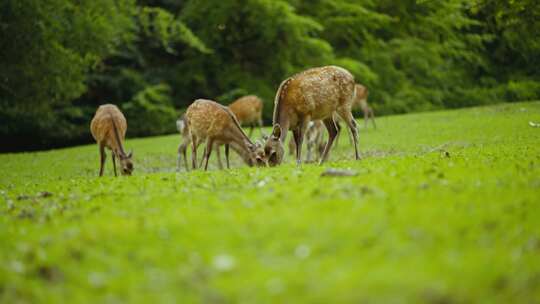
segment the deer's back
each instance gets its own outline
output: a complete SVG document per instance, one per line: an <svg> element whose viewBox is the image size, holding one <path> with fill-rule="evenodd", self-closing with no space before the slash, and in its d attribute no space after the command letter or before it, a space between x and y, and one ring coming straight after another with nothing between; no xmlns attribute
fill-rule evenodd
<svg viewBox="0 0 540 304"><path fill-rule="evenodd" d="M201 99L199 99L189 106L186 113L187 124L191 133L201 139L208 138L215 138L220 137L224 130L230 127L232 120L231 116L226 111L225 107L213 101Z"/></svg>
<svg viewBox="0 0 540 304"><path fill-rule="evenodd" d="M314 119L323 119L329 117L337 108L345 106L352 107L354 92L354 77L346 70L342 68L334 66L327 66L325 67L310 69L292 77L286 87L283 93L282 101L284 106L289 108L298 114L311 116Z"/></svg>
<svg viewBox="0 0 540 304"><path fill-rule="evenodd" d="M110 147L114 146L114 139L113 119L119 134L120 140L124 140L127 128L127 122L124 116L120 110L114 105L107 104L99 107L94 117L91 122L91 132L94 139L99 143L104 142L107 147Z"/></svg>
<svg viewBox="0 0 540 304"><path fill-rule="evenodd" d="M245 123L256 122L261 117L263 104L262 100L258 97L253 95L248 95L250 96L245 96L238 99L229 105L229 107L236 117L240 123Z"/></svg>

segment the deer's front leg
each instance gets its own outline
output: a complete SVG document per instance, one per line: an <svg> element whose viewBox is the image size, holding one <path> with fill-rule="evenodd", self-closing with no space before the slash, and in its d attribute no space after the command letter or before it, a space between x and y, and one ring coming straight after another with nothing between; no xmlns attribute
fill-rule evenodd
<svg viewBox="0 0 540 304"><path fill-rule="evenodd" d="M333 118L331 117L322 121L324 122L324 123L328 131L329 137L328 141L325 146L323 154L319 164L321 165L327 160L329 151L338 133L338 130Z"/></svg>

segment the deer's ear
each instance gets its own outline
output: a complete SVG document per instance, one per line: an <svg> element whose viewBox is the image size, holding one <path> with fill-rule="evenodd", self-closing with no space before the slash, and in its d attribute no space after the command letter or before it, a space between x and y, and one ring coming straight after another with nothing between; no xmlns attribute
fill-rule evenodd
<svg viewBox="0 0 540 304"><path fill-rule="evenodd" d="M248 142L245 143L249 151L253 152L254 150L255 152L256 147L255 145Z"/></svg>
<svg viewBox="0 0 540 304"><path fill-rule="evenodd" d="M127 158L132 158L133 152L131 149L127 156Z"/></svg>
<svg viewBox="0 0 540 304"><path fill-rule="evenodd" d="M274 139L278 139L282 136L281 135L282 130L280 125L279 124L275 124L272 131L272 137L276 138Z"/></svg>

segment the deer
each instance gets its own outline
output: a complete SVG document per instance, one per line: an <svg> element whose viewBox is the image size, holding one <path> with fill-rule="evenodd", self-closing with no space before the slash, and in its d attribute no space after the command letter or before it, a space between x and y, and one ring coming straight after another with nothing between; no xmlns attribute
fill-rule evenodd
<svg viewBox="0 0 540 304"><path fill-rule="evenodd" d="M251 137L253 132L254 127L257 125L262 135L262 127L263 123L262 119L263 101L258 97L254 95L249 95L240 98L235 101L229 105L230 110L234 113L241 126L242 125L250 125L250 131L248 136Z"/></svg>
<svg viewBox="0 0 540 304"><path fill-rule="evenodd" d="M304 134L310 120L322 120L328 132L329 136L319 163L321 165L327 160L329 151L338 133L334 117L335 113L346 122L353 135L355 152L355 159L360 159L358 147L358 138L357 125L351 112L352 104L355 97L355 83L354 76L343 68L335 66L326 66L306 70L284 80L278 88L274 102L273 123L272 133L265 143L265 161L271 166L279 165L283 160L284 149L283 145L286 139L287 131L292 131L296 147L296 164L301 165L301 151Z"/></svg>
<svg viewBox="0 0 540 304"><path fill-rule="evenodd" d="M183 115L176 121L177 129L181 135L182 140L178 148L177 168L177 172L179 172L181 168L181 161L183 156L185 168L189 171L187 156L187 149L191 142L191 135L190 135L186 120L185 115ZM215 145L214 148L217 154L217 158L218 168L221 169L223 168L223 163L222 163L220 150L218 145Z"/></svg>
<svg viewBox="0 0 540 304"><path fill-rule="evenodd" d="M132 161L132 150L127 155L125 152L122 144L125 138L127 127L127 122L124 116L117 106L110 104L106 104L100 106L97 110L95 115L92 120L90 125L91 133L99 146L100 158L100 164L99 177L103 176L104 165L106 158L105 148L111 150L114 175L117 176L116 163L116 158L119 159L121 166L121 175L131 175L134 168Z"/></svg>
<svg viewBox="0 0 540 304"><path fill-rule="evenodd" d="M307 150L306 161L311 162L313 161L311 156L314 150L317 152L319 160L322 155L325 146L324 135L324 130L325 128L323 123L320 119L315 121L310 121L307 128L305 138L307 145ZM289 139L289 155L293 155L296 149L296 145L293 139Z"/></svg>
<svg viewBox="0 0 540 304"><path fill-rule="evenodd" d="M198 99L191 104L188 108L185 115L186 121L191 138L192 152L192 165L193 169L197 169L197 147L204 141L206 141L203 158L204 158L204 170L208 170L208 161L212 152L214 145L225 145L225 152L227 168L230 168L229 159L229 147L236 151L248 166L260 166L264 164L264 151L261 145L254 144L241 128L240 124L230 109L214 101L203 99Z"/></svg>

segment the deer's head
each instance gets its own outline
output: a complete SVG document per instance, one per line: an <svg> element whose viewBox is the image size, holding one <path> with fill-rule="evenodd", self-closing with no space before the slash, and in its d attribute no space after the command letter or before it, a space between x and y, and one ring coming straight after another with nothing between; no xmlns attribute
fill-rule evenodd
<svg viewBox="0 0 540 304"><path fill-rule="evenodd" d="M260 141L258 139L250 149L252 153L252 156L254 163L255 166L260 167L268 166L268 165L265 159L264 144Z"/></svg>
<svg viewBox="0 0 540 304"><path fill-rule="evenodd" d="M123 153L118 153L118 157L120 161L121 173L123 175L131 175L134 168L133 166L132 157L132 151L130 151L127 155Z"/></svg>
<svg viewBox="0 0 540 304"><path fill-rule="evenodd" d="M267 164L271 166L275 166L281 164L284 154L284 148L282 143L280 139L282 132L281 126L279 124L275 124L273 128L272 133L266 140L264 147L264 159Z"/></svg>

